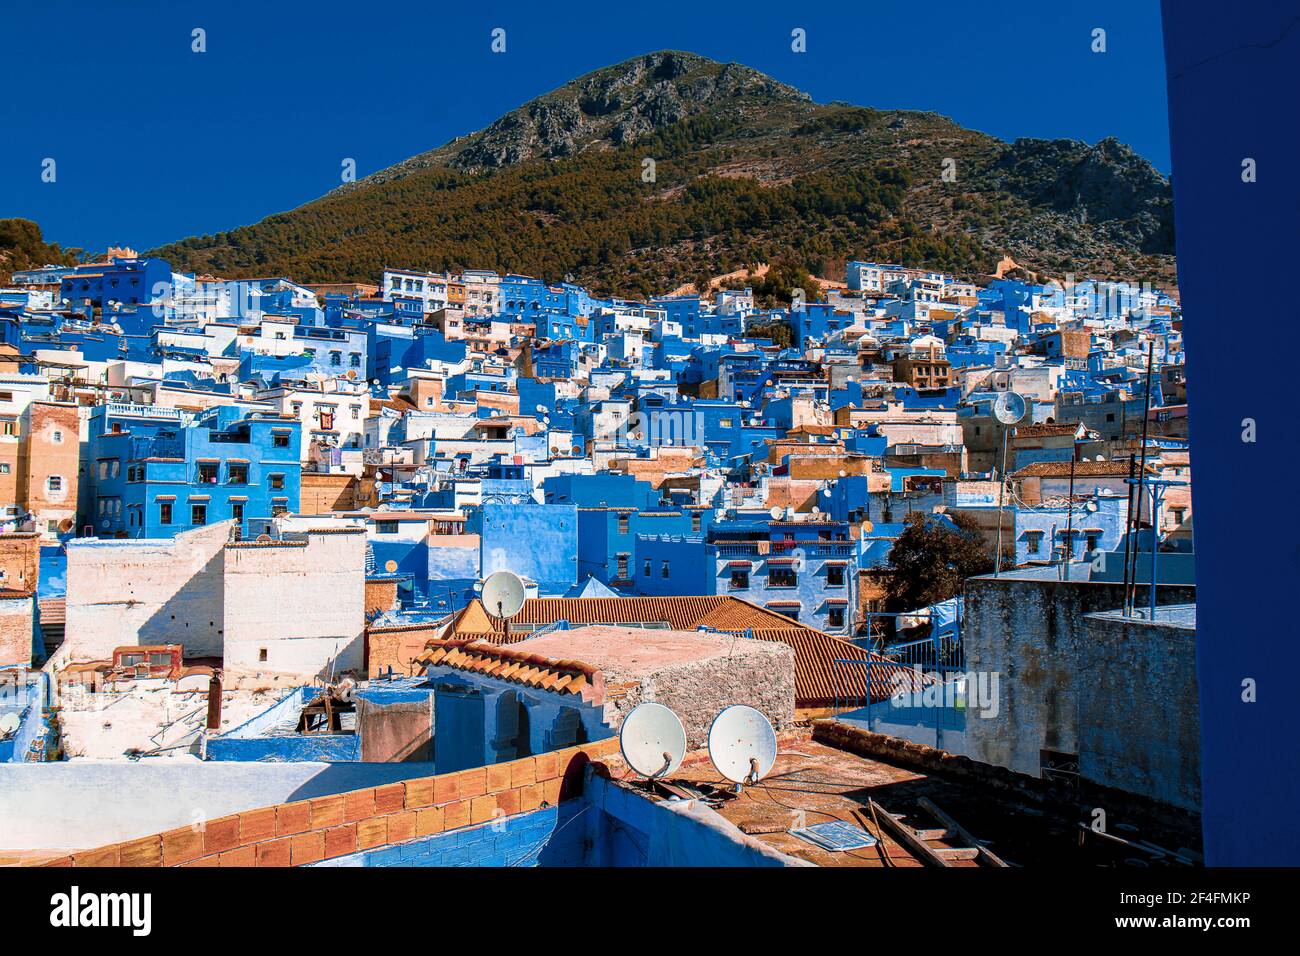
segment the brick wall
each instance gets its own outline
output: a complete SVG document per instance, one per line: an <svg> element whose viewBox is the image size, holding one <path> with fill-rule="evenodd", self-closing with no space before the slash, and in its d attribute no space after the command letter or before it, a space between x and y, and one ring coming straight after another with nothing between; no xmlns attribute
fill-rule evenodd
<svg viewBox="0 0 1300 956"><path fill-rule="evenodd" d="M581 794L585 765L619 754L616 738L485 767L422 778L252 810L209 821L201 827L188 827L64 856L41 864L54 867L121 866L125 867L202 866L237 867L302 865L401 843L557 804Z"/></svg>
<svg viewBox="0 0 1300 956"><path fill-rule="evenodd" d="M0 597L0 667L31 666L33 654L34 597Z"/></svg>
<svg viewBox="0 0 1300 956"><path fill-rule="evenodd" d="M17 590L36 591L39 578L39 557L40 541L38 535L32 532L0 533L0 571L4 572L0 580L0 587Z"/></svg>
<svg viewBox="0 0 1300 956"><path fill-rule="evenodd" d="M417 668L412 665L412 661L425 650L428 641L439 636L437 627L418 625L408 625L368 629L366 636L367 646L367 675L372 678L386 672L390 666L394 673L412 676Z"/></svg>
<svg viewBox="0 0 1300 956"><path fill-rule="evenodd" d="M303 472L300 479L300 498L299 513L305 515L327 514L333 511L349 510L358 507L356 496L360 489L360 483L356 476L344 474L322 474Z"/></svg>

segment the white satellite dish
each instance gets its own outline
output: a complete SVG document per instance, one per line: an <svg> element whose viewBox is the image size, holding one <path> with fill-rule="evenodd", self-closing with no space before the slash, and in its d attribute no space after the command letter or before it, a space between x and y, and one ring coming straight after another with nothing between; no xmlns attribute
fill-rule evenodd
<svg viewBox="0 0 1300 956"><path fill-rule="evenodd" d="M0 716L0 735L8 735L16 732L20 724L20 716L14 712Z"/></svg>
<svg viewBox="0 0 1300 956"><path fill-rule="evenodd" d="M682 723L673 711L664 705L652 702L643 702L633 709L624 720L619 735L621 751L626 762L638 775L654 780L673 772L680 766L686 751L686 737Z"/></svg>
<svg viewBox="0 0 1300 956"><path fill-rule="evenodd" d="M1024 398L1017 393L1009 391L1000 393L993 403L992 412L995 419L1000 423L1006 425L1014 425L1023 418L1027 410L1027 404Z"/></svg>
<svg viewBox="0 0 1300 956"><path fill-rule="evenodd" d="M713 765L726 779L738 784L755 783L764 778L771 770L777 757L777 742L775 732L767 718L758 710L747 705L732 705L719 712L711 724L708 737L708 750Z"/></svg>
<svg viewBox="0 0 1300 956"><path fill-rule="evenodd" d="M769 510L769 514L773 520L780 520L784 514L784 509L779 506L772 506Z"/></svg>
<svg viewBox="0 0 1300 956"><path fill-rule="evenodd" d="M488 612L500 618L509 619L516 615L522 607L526 594L523 582L519 576L508 570L501 570L493 573L484 580L481 593L481 600Z"/></svg>

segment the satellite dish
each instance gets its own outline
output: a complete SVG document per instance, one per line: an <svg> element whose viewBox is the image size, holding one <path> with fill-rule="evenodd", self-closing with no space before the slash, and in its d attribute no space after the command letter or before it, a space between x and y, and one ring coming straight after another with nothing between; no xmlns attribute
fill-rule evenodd
<svg viewBox="0 0 1300 956"><path fill-rule="evenodd" d="M754 783L762 779L771 771L777 757L777 742L775 732L767 718L755 708L745 705L732 705L719 712L711 724L708 737L708 751L713 765L725 778L737 784Z"/></svg>
<svg viewBox="0 0 1300 956"><path fill-rule="evenodd" d="M256 543L262 544L271 543L273 539L272 539L270 535L264 533L259 535L256 539Z"/></svg>
<svg viewBox="0 0 1300 956"><path fill-rule="evenodd" d="M1091 512L1096 512L1098 509L1098 504L1094 501L1088 501L1084 506L1086 511Z"/></svg>
<svg viewBox="0 0 1300 956"><path fill-rule="evenodd" d="M682 723L673 711L664 705L652 702L643 702L633 709L624 720L619 735L621 751L626 762L638 774L649 779L655 779L673 772L680 766L686 751L686 737Z"/></svg>
<svg viewBox="0 0 1300 956"><path fill-rule="evenodd" d="M1000 393L993 403L992 412L995 419L1000 423L1006 425L1014 425L1023 418L1027 410L1027 404L1024 398L1017 393L1008 391Z"/></svg>
<svg viewBox="0 0 1300 956"><path fill-rule="evenodd" d="M8 735L13 733L18 729L20 722L19 714L10 713L0 716L0 735Z"/></svg>
<svg viewBox="0 0 1300 956"><path fill-rule="evenodd" d="M525 588L519 576L508 570L501 570L493 573L484 580L481 595L481 599L488 612L500 618L507 619L514 617L522 607L525 599Z"/></svg>
<svg viewBox="0 0 1300 956"><path fill-rule="evenodd" d="M773 520L777 520L781 519L785 511L779 506L772 506L769 510L769 514Z"/></svg>

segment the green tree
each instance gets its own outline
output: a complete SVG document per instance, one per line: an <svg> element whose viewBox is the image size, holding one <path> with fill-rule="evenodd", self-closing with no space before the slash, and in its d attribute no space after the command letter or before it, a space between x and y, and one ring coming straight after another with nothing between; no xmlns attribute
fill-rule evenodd
<svg viewBox="0 0 1300 956"><path fill-rule="evenodd" d="M946 600L959 594L965 578L992 572L994 568L994 554L972 518L961 513L950 515L952 525L931 514L915 512L907 516L904 530L895 542L889 556L889 567L892 572L885 583L888 605L895 611L913 610Z"/></svg>

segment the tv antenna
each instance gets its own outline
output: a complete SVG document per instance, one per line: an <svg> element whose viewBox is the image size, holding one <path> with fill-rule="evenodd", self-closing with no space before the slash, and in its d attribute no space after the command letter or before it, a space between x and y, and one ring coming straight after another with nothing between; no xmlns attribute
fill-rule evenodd
<svg viewBox="0 0 1300 956"><path fill-rule="evenodd" d="M633 709L624 720L619 734L620 746L624 759L635 772L651 781L672 773L680 766L686 751L686 737L682 723L670 708L656 702L643 702Z"/></svg>
<svg viewBox="0 0 1300 956"><path fill-rule="evenodd" d="M777 754L776 734L770 722L760 711L747 705L733 705L725 708L716 715L710 727L708 738L708 751L713 765L723 777L737 785L737 791L744 785L752 785L763 779L772 770Z"/></svg>

